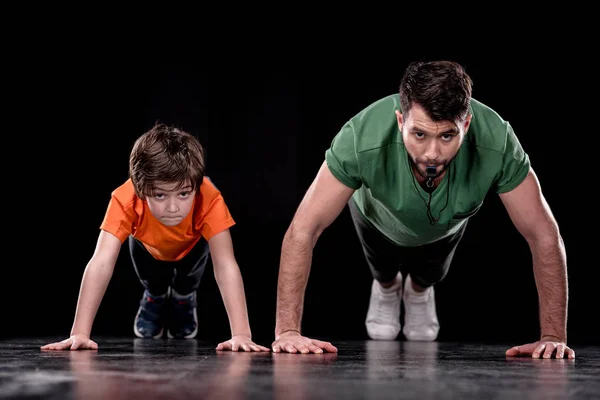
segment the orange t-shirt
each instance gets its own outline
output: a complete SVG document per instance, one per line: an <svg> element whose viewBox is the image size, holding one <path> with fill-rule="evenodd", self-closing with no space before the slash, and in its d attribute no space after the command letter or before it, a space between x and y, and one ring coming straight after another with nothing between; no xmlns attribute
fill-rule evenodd
<svg viewBox="0 0 600 400"><path fill-rule="evenodd" d="M135 193L130 178L112 192L108 207L103 221L99 228L116 236L123 243L130 235L142 242L145 247L156 259L166 261L177 261L184 257L202 237L208 240L220 232L234 225L235 223L220 192L206 176L194 199L194 203L190 212L177 226L166 226L162 224L152 215L146 201L141 200Z"/></svg>

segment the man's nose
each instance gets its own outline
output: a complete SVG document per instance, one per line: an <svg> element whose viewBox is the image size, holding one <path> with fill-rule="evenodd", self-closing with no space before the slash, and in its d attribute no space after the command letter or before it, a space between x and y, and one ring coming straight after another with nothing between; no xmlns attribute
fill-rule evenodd
<svg viewBox="0 0 600 400"><path fill-rule="evenodd" d="M431 140L426 149L426 151L424 155L426 159L433 161L437 160L440 156L441 154L440 150L440 146L437 140Z"/></svg>

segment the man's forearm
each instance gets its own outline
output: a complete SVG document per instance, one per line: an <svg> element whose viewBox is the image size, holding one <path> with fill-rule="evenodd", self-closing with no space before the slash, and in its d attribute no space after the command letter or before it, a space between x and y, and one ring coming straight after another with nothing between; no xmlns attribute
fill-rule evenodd
<svg viewBox="0 0 600 400"><path fill-rule="evenodd" d="M90 336L94 319L113 272L113 268L101 266L95 266L89 264L84 273L81 285L75 316L74 323L71 331L71 335L80 334Z"/></svg>
<svg viewBox="0 0 600 400"><path fill-rule="evenodd" d="M296 331L300 332L303 309L304 295L311 266L311 262L315 239L309 233L294 231L293 227L287 231L282 244L282 251L278 281L278 287L275 336L276 338L283 333L287 331Z"/></svg>
<svg viewBox="0 0 600 400"><path fill-rule="evenodd" d="M533 258L534 274L539 298L541 337L548 336L554 337L566 343L567 339L566 327L567 323L568 289L568 282L566 266L566 254L562 238L558 236L550 240L540 240L530 243Z"/></svg>

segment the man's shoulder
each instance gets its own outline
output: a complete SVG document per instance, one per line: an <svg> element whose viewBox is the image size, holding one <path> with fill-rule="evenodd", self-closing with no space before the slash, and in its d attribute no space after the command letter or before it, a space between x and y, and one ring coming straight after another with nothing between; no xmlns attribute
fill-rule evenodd
<svg viewBox="0 0 600 400"><path fill-rule="evenodd" d="M383 147L396 140L400 140L395 110L400 110L399 94L392 94L381 98L371 103L353 116L348 122L354 132L356 149L358 153Z"/></svg>
<svg viewBox="0 0 600 400"><path fill-rule="evenodd" d="M509 122L501 117L499 113L491 107L484 103L472 98L470 107L472 114L472 118L470 126L466 136L465 140L480 148L500 152L504 151L506 144L508 134L511 127Z"/></svg>
<svg viewBox="0 0 600 400"><path fill-rule="evenodd" d="M400 108L399 94L391 94L373 101L358 112L350 120L356 125L367 125L382 119L390 120L395 120L395 110Z"/></svg>

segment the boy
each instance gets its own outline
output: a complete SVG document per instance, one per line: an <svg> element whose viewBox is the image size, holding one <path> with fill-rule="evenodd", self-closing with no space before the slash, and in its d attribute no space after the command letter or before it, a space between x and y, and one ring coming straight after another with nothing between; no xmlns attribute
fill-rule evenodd
<svg viewBox="0 0 600 400"><path fill-rule="evenodd" d="M165 327L170 338L194 338L198 332L196 293L210 253L213 263L215 278L222 294L232 330L232 338L218 345L216 350L270 351L266 347L255 344L251 337L242 278L234 255L229 228L235 224L219 191L204 175L204 150L196 138L184 131L162 124L156 125L136 140L130 155L128 180L113 192L102 224L95 251L86 268L83 278L73 326L69 339L41 346L41 350L98 349L98 344L89 338L93 321L112 274L122 244L127 240L133 265L144 290L133 328L136 336L144 338L161 338Z"/></svg>

